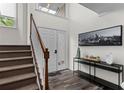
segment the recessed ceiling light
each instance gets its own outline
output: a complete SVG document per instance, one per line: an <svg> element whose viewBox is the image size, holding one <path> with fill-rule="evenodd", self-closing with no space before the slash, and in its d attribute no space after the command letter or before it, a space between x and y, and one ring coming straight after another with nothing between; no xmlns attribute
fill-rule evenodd
<svg viewBox="0 0 124 93"><path fill-rule="evenodd" d="M44 7L44 8L41 9L42 11L47 12L48 10L48 9Z"/></svg>
<svg viewBox="0 0 124 93"><path fill-rule="evenodd" d="M50 6L49 2L46 7L49 8Z"/></svg>
<svg viewBox="0 0 124 93"><path fill-rule="evenodd" d="M52 10L51 10L47 11L52 14L55 14L57 12Z"/></svg>

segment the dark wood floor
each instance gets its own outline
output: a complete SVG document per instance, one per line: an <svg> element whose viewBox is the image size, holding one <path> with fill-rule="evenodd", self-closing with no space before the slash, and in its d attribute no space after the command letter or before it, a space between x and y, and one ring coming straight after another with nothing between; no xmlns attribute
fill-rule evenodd
<svg viewBox="0 0 124 93"><path fill-rule="evenodd" d="M94 84L93 84L88 81L84 79L82 79L79 77L78 76L76 72L73 76L73 72L70 70L62 70L64 71L60 71L52 73L49 74L49 81L50 89L53 90L96 90L101 89L101 88Z"/></svg>

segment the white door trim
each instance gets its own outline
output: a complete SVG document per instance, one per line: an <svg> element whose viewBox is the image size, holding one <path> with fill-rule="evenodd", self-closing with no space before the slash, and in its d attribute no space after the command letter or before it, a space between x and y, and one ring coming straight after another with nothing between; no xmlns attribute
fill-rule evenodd
<svg viewBox="0 0 124 93"><path fill-rule="evenodd" d="M52 30L61 31L68 32L65 30L57 29L53 28L45 27L38 26L38 28L50 29Z"/></svg>

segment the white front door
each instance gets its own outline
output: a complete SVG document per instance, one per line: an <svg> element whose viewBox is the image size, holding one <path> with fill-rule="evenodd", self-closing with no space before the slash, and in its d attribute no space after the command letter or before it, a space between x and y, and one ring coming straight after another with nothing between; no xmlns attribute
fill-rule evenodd
<svg viewBox="0 0 124 93"><path fill-rule="evenodd" d="M58 70L61 70L66 68L66 59L65 61L66 57L66 33L63 31L58 31L57 36L58 40L57 38L58 41L57 44L58 42L57 47L57 51L58 49L57 54L57 66Z"/></svg>
<svg viewBox="0 0 124 93"><path fill-rule="evenodd" d="M56 70L61 70L66 68L65 57L66 53L65 55L66 51L65 52L66 47L65 44L66 36L65 38L65 33L60 31L49 29L43 28L39 28L39 30L41 37L42 38L44 42L46 47L49 49L50 55L48 67L48 71L51 72L58 71Z"/></svg>
<svg viewBox="0 0 124 93"><path fill-rule="evenodd" d="M57 61L55 52L56 46L56 31L48 29L44 29L40 28L39 33L40 31L41 39L42 37L44 44L45 42L45 46L49 49L50 55L50 57L48 61L49 61L48 66L49 66L48 69L49 72L53 72L56 71L57 67L56 66L56 59Z"/></svg>

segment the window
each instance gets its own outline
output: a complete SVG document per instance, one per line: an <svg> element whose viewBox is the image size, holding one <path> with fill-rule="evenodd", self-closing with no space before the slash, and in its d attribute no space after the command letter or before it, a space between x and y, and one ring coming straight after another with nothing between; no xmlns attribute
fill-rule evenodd
<svg viewBox="0 0 124 93"><path fill-rule="evenodd" d="M65 13L66 15L65 8L65 4L61 3L38 3L37 5L36 3L36 8L37 10L45 12L51 14L56 15L61 17L65 17L66 16Z"/></svg>
<svg viewBox="0 0 124 93"><path fill-rule="evenodd" d="M1 2L0 7L0 26L7 27L16 27L16 4L8 4L10 3L6 4L2 4Z"/></svg>

